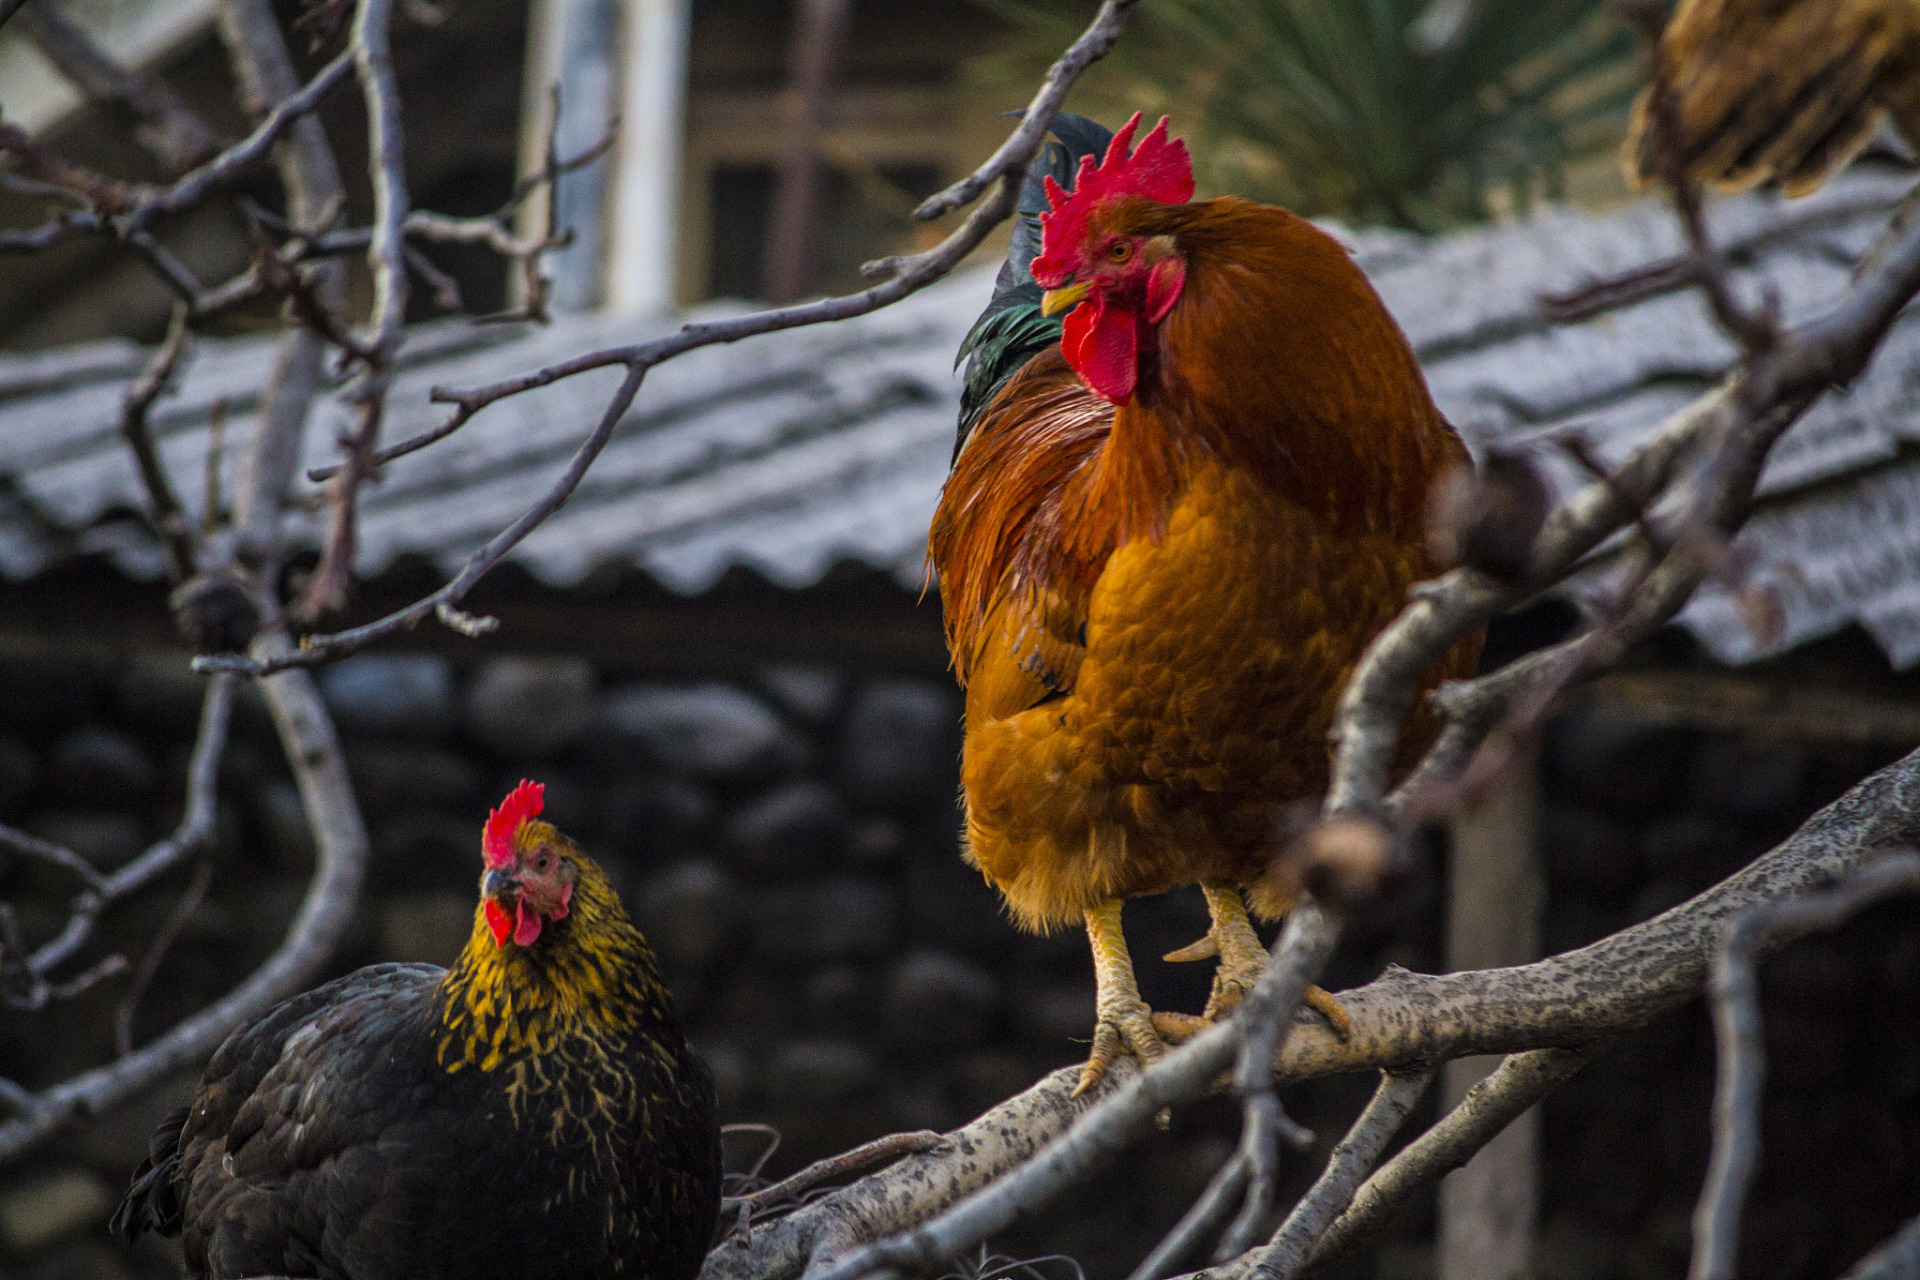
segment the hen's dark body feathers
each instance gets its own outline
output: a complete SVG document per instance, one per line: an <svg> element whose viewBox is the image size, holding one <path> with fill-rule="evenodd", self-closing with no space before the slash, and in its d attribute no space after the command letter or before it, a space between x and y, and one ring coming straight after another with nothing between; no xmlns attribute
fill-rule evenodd
<svg viewBox="0 0 1920 1280"><path fill-rule="evenodd" d="M634 1004L630 1026L577 1018L521 1027L488 1000L470 968L477 940L453 972L418 964L375 965L292 999L229 1038L213 1059L191 1108L164 1121L114 1225L122 1231L181 1234L191 1276L299 1275L334 1280L522 1280L543 1275L691 1280L704 1254L717 1215L720 1173L712 1078L679 1034L664 990L644 980L606 993L607 1005ZM534 958L517 956L492 963L524 966L523 982L543 981ZM578 910L548 929L561 934L589 913ZM486 1066L463 1047L475 1045L496 1055Z"/></svg>

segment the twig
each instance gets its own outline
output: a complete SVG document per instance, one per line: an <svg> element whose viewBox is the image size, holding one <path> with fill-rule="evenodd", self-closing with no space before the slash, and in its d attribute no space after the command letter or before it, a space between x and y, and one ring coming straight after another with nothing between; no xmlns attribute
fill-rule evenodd
<svg viewBox="0 0 1920 1280"><path fill-rule="evenodd" d="M61 932L24 959L21 968L30 984L28 995L10 1001L19 1007L38 1008L62 994L48 979L48 974L74 957L92 936L101 911L141 890L205 845L213 834L215 790L219 761L225 746L231 701L231 678L219 677L210 682L203 704L200 726L189 768L189 786L186 810L175 832L108 876L90 872L88 886L70 902L68 922ZM0 839L24 851L33 839L0 827Z"/></svg>
<svg viewBox="0 0 1920 1280"><path fill-rule="evenodd" d="M224 185L265 156L291 126L311 113L353 67L351 49L335 57L302 88L276 103L249 135L167 187L135 203L124 220L122 235L143 229L159 217L191 208L217 187Z"/></svg>
<svg viewBox="0 0 1920 1280"><path fill-rule="evenodd" d="M403 341L409 283L404 230L409 210L399 96L389 46L390 0L358 0L349 44L365 102L375 211L367 258L375 289L372 321L358 343L365 366L349 397L357 412L355 428L342 443L345 464L329 489L329 529L323 552L296 614L309 621L344 605L357 546L357 499L360 487L377 473L374 457L396 356Z"/></svg>
<svg viewBox="0 0 1920 1280"><path fill-rule="evenodd" d="M1067 1131L1028 1162L921 1225L886 1240L856 1248L817 1268L812 1280L857 1280L861 1277L921 1272L940 1266L1040 1207L1146 1128L1163 1109L1204 1094L1238 1051L1242 1038L1232 1026L1212 1026L1117 1087L1111 1088ZM1283 1044L1292 1015L1332 948L1333 930L1309 901L1292 911L1273 949L1273 959L1238 1014L1253 1020L1266 1013L1282 1024L1275 1043Z"/></svg>
<svg viewBox="0 0 1920 1280"><path fill-rule="evenodd" d="M105 890L106 879L83 858L71 850L4 825L0 825L0 844L18 854L57 866L75 876L95 892Z"/></svg>
<svg viewBox="0 0 1920 1280"><path fill-rule="evenodd" d="M1760 467L1773 443L1823 391L1859 373L1899 311L1920 287L1920 226L1919 221L1887 249L1880 270L1864 277L1844 300L1815 320L1782 332L1746 359L1719 388L1662 424L1604 484L1592 484L1550 515L1536 541L1528 583L1507 588L1472 570L1457 570L1421 588L1415 599L1369 646L1342 696L1335 719L1336 751L1329 800L1336 807L1366 807L1384 796L1403 721L1420 678L1455 642L1544 585L1558 580L1668 485L1683 455L1707 441L1715 448L1695 485L1688 516L1724 539L1743 523ZM1630 640L1664 623L1692 593L1686 578L1707 572L1697 549L1681 546L1650 577L1633 610L1635 620L1616 629L1615 638ZM1474 708L1468 733L1449 728L1434 750L1464 762L1505 711L1504 701L1497 710ZM1512 695L1504 670L1479 687L1492 699ZM1423 787L1433 785L1439 776L1432 757L1415 772Z"/></svg>
<svg viewBox="0 0 1920 1280"><path fill-rule="evenodd" d="M204 121L156 78L135 73L113 62L83 29L66 17L51 0L27 0L20 14L19 28L60 71L92 101L123 106L138 115L144 123L135 136L173 172L183 172L220 150L218 139Z"/></svg>
<svg viewBox="0 0 1920 1280"><path fill-rule="evenodd" d="M133 974L115 1015L115 1040L117 1052L124 1057L133 1053L133 1026L138 1007L172 944L205 897L212 880L213 862L203 855L188 886L162 925Z"/></svg>
<svg viewBox="0 0 1920 1280"><path fill-rule="evenodd" d="M1354 1245L1391 1221L1416 1197L1452 1170L1461 1167L1523 1112L1575 1074L1591 1059L1586 1051L1548 1048L1513 1055L1472 1088L1449 1114L1367 1179L1312 1249L1306 1265L1315 1269L1344 1254Z"/></svg>
<svg viewBox="0 0 1920 1280"><path fill-rule="evenodd" d="M1335 1221L1352 1203L1357 1189L1376 1166L1384 1150L1428 1088L1434 1073L1429 1069L1402 1074L1384 1073L1374 1096L1330 1156L1326 1168L1286 1218L1268 1245L1251 1258L1251 1274L1264 1280L1291 1280L1302 1271L1309 1255Z"/></svg>
<svg viewBox="0 0 1920 1280"><path fill-rule="evenodd" d="M77 1116L96 1114L142 1092L171 1074L198 1065L232 1030L306 985L324 966L349 922L363 873L367 841L334 733L312 681L303 672L285 672L262 684L320 851L307 895L278 950L234 990L133 1053L35 1094L29 1110L0 1126L0 1164L10 1162L44 1142ZM286 646L285 634L273 631L258 642L261 647ZM153 861L164 846L157 846L117 875ZM215 681L208 700L225 702L224 681ZM212 770L210 757L196 751L196 765ZM204 820L211 828L211 798L204 807ZM190 802L188 822L199 816Z"/></svg>
<svg viewBox="0 0 1920 1280"><path fill-rule="evenodd" d="M646 343L593 352L511 379L465 392L435 387L431 398L457 407L437 438L444 438L493 403L600 368L623 365L628 374L602 412L599 424L578 449L565 472L539 500L510 525L472 554L454 578L432 593L371 623L344 631L305 637L299 649L267 659L237 655L204 655L193 659L197 671L225 670L253 675L323 663L419 624L443 603L457 604L489 570L569 498L627 410L649 370L664 361L705 346L863 315L891 304L946 275L1014 209L1026 165L1073 76L1110 47L1135 0L1106 0L1090 25L1056 65L1013 136L1033 139L1024 151L1004 144L981 173L997 173L998 185L952 234L924 253L869 264L894 273L890 279L850 295L684 327L678 333Z"/></svg>
<svg viewBox="0 0 1920 1280"><path fill-rule="evenodd" d="M1693 1219L1693 1249L1689 1280L1730 1280L1734 1276L1741 1216L1759 1148L1759 1118L1765 1062L1756 970L1757 958L1783 933L1798 937L1839 927L1859 911L1893 895L1920 891L1920 854L1899 851L1860 868L1832 888L1795 899L1755 905L1736 918L1721 937L1714 954L1711 990L1718 1059L1718 1071L1713 1112L1714 1139L1709 1169Z"/></svg>
<svg viewBox="0 0 1920 1280"><path fill-rule="evenodd" d="M165 339L123 397L120 430L133 453L148 500L150 517L167 550L171 581L178 583L195 573L196 549L180 503L160 459L149 421L151 407L168 388L189 345L188 305L176 303Z"/></svg>
<svg viewBox="0 0 1920 1280"><path fill-rule="evenodd" d="M1278 1175L1279 1149L1283 1141L1297 1150L1310 1150L1314 1136L1287 1117L1274 1090L1272 1064L1284 1043L1307 987L1330 956L1337 940L1337 932L1309 900L1291 914L1288 928L1276 941L1273 957L1260 981L1235 1012L1233 1023L1240 1037L1234 1080L1235 1090L1243 1100L1243 1122L1238 1158L1245 1169L1247 1189L1239 1212L1216 1248L1216 1258L1234 1257L1246 1250L1273 1203ZM1291 941L1291 952L1283 945Z"/></svg>
<svg viewBox="0 0 1920 1280"><path fill-rule="evenodd" d="M1790 900L1877 856L1875 850L1920 841L1920 751L1872 776L1805 824L1792 838L1725 881L1681 906L1578 951L1513 969L1424 976L1394 969L1366 987L1338 993L1353 1022L1352 1037L1342 1040L1312 1018L1298 1021L1274 1067L1282 1083L1366 1069L1423 1069L1454 1057L1484 1053L1521 1054L1469 1094L1462 1107L1377 1173L1321 1247L1322 1253L1385 1220L1400 1203L1465 1159L1586 1059L1586 1048L1699 997L1706 985L1711 937L1755 902ZM745 1240L735 1237L713 1250L702 1280L796 1280L812 1261L821 1273L866 1241L895 1236L933 1218L952 1239L949 1213L967 1197L992 1194L1030 1178L1074 1177L1147 1125L1160 1106L1172 1105L1192 1080L1210 1084L1234 1058L1232 1028L1214 1026L1172 1052L1146 1073L1122 1058L1093 1108L1069 1100L1079 1067L1064 1069L953 1134L947 1151L914 1156L782 1218ZM1792 939L1774 935L1764 944L1770 950Z"/></svg>
<svg viewBox="0 0 1920 1280"><path fill-rule="evenodd" d="M942 1146L945 1140L941 1134L928 1130L894 1134L870 1141L840 1154L817 1161L783 1180L740 1197L743 1204L757 1211L798 1196L828 1182L918 1153L934 1150Z"/></svg>
<svg viewBox="0 0 1920 1280"><path fill-rule="evenodd" d="M1088 28L1051 66L1035 96L1023 113L1021 124L981 166L961 180L925 200L914 214L919 220L931 220L973 202L995 182L1010 173L1022 173L1040 145L1071 88L1088 67L1108 53L1118 39L1135 0L1106 0Z"/></svg>

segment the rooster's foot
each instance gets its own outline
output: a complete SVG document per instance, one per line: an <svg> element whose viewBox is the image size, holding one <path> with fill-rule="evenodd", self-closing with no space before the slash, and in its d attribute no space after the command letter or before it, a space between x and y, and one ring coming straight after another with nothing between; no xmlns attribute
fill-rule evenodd
<svg viewBox="0 0 1920 1280"><path fill-rule="evenodd" d="M1097 995L1097 1020L1092 1049L1073 1096L1085 1094L1099 1082L1122 1051L1132 1052L1145 1065L1165 1055L1166 1047L1154 1027L1153 1014L1139 993L1121 925L1121 900L1113 900L1086 911L1085 919L1094 958Z"/></svg>

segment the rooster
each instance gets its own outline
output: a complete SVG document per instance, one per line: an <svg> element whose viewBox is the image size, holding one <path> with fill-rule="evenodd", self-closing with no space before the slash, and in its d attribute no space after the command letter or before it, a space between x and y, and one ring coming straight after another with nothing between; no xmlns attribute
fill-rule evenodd
<svg viewBox="0 0 1920 1280"><path fill-rule="evenodd" d="M1287 911L1293 896L1268 872L1279 811L1323 791L1330 769L1327 735L1338 694L1363 648L1401 606L1412 583L1437 571L1426 550L1422 510L1435 479L1467 454L1432 402L1410 347L1364 276L1332 237L1288 212L1231 198L1194 202L1190 158L1162 121L1133 148L1137 113L1095 158L1100 137L1074 121L1035 163L1034 181L1045 194L1038 257L1020 230L994 302L969 339L965 433L929 533L952 657L967 696L963 772L967 857L999 890L1017 924L1039 932L1083 920L1094 949L1097 1027L1077 1092L1092 1088L1124 1049L1150 1062L1198 1020L1153 1013L1140 997L1120 921L1123 901L1198 882L1210 909L1209 935L1167 959L1220 958L1204 1019L1223 1017L1255 983L1267 958L1247 912L1269 920ZM1446 672L1463 673L1477 654L1477 638L1454 652ZM1346 1014L1324 991L1309 998L1341 1030ZM1070 193L1060 178L1070 151L1081 153Z"/></svg>
<svg viewBox="0 0 1920 1280"><path fill-rule="evenodd" d="M221 1278L273 1275L351 1280L520 1280L539 1275L692 1280L716 1224L722 1174L713 1079L683 1038L650 952L602 871L549 823L540 820L542 786L523 781L489 817L483 839L485 866L472 935L451 971L420 964L376 964L287 1001L229 1038L213 1058L191 1106L163 1120L113 1225L131 1239L146 1229L183 1237L189 1276Z"/></svg>
<svg viewBox="0 0 1920 1280"><path fill-rule="evenodd" d="M1773 179L1791 196L1817 189L1860 150L1888 113L1909 142L1920 146L1920 0L1685 0L1658 41L1656 73L1666 78L1671 106L1665 123L1657 118L1650 90L1637 101L1622 157L1628 176L1638 187L1667 176L1673 166L1687 179L1737 191Z"/></svg>

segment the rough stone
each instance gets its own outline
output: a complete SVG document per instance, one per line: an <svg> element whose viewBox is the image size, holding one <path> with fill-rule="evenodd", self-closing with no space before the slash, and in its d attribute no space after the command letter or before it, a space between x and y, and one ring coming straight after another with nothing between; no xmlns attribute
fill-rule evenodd
<svg viewBox="0 0 1920 1280"><path fill-rule="evenodd" d="M98 1175L79 1169L65 1169L9 1186L0 1196L0 1237L15 1254L32 1254L69 1235L94 1226L110 1212L114 1202L107 1184Z"/></svg>
<svg viewBox="0 0 1920 1280"><path fill-rule="evenodd" d="M682 862L645 879L638 895L640 925L653 948L670 972L697 974L705 973L724 957L736 933L736 904L740 899L738 888L721 868L708 860Z"/></svg>
<svg viewBox="0 0 1920 1280"><path fill-rule="evenodd" d="M286 779L274 779L263 782L253 796L255 811L269 852L276 865L286 868L303 866L311 862L315 853L314 839L296 786Z"/></svg>
<svg viewBox="0 0 1920 1280"><path fill-rule="evenodd" d="M999 1004L999 985L986 969L949 953L921 949L902 958L888 974L881 1004L881 1023L888 1041L894 1048L908 1053L927 1054L978 1044L984 1037Z"/></svg>
<svg viewBox="0 0 1920 1280"><path fill-rule="evenodd" d="M846 812L838 796L823 784L809 780L781 785L740 807L726 824L721 838L732 860L743 872L759 875L801 875L831 863L846 843Z"/></svg>
<svg viewBox="0 0 1920 1280"><path fill-rule="evenodd" d="M909 927L915 937L984 959L1008 947L1013 930L1003 914L998 893L983 879L979 871L963 862L956 841L919 843L909 855L906 878Z"/></svg>
<svg viewBox="0 0 1920 1280"><path fill-rule="evenodd" d="M1749 823L1800 817L1799 799L1808 770L1806 746L1791 742L1747 740L1718 733L1704 738L1694 756L1691 780L1691 798L1704 809Z"/></svg>
<svg viewBox="0 0 1920 1280"><path fill-rule="evenodd" d="M448 660L436 654L368 653L351 657L326 668L319 675L320 691L339 728L350 733L428 738L444 735L455 723L453 678Z"/></svg>
<svg viewBox="0 0 1920 1280"><path fill-rule="evenodd" d="M1031 1086L1040 1075L1023 1057L999 1049L986 1049L969 1054L960 1061L953 1074L956 1100L963 1113L969 1117L976 1116Z"/></svg>
<svg viewBox="0 0 1920 1280"><path fill-rule="evenodd" d="M39 764L33 752L23 744L11 737L0 736L0 816L13 817L32 794L39 777Z"/></svg>
<svg viewBox="0 0 1920 1280"><path fill-rule="evenodd" d="M786 1043L774 1052L766 1068L763 1089L772 1105L819 1108L852 1102L871 1094L881 1080L878 1064L869 1050L852 1041L836 1039L805 1039Z"/></svg>
<svg viewBox="0 0 1920 1280"><path fill-rule="evenodd" d="M1540 839L1553 893L1593 894L1611 899L1631 890L1641 876L1640 846L1633 828L1591 810L1552 805L1541 814Z"/></svg>
<svg viewBox="0 0 1920 1280"><path fill-rule="evenodd" d="M1009 1004L1017 1028L1038 1046L1051 1050L1067 1047L1075 1040L1085 1041L1091 1035L1095 1018L1095 988L1090 976L1086 978L1040 980L1023 984Z"/></svg>
<svg viewBox="0 0 1920 1280"><path fill-rule="evenodd" d="M196 734L209 678L194 673L185 656L140 654L132 657L118 678L114 701L123 723L140 726L145 731L189 740Z"/></svg>
<svg viewBox="0 0 1920 1280"><path fill-rule="evenodd" d="M471 895L459 895L448 892L425 892L390 896L378 904L380 960L398 962L424 962L449 966L462 950L472 930L475 905Z"/></svg>
<svg viewBox="0 0 1920 1280"><path fill-rule="evenodd" d="M157 769L145 750L128 735L105 727L89 726L64 734L49 752L42 784L43 793L59 802L96 807L135 807L150 798L158 783Z"/></svg>
<svg viewBox="0 0 1920 1280"><path fill-rule="evenodd" d="M869 1030L874 1006L873 986L866 971L850 964L835 964L813 971L807 978L804 991L805 1025L822 1034L863 1035Z"/></svg>
<svg viewBox="0 0 1920 1280"><path fill-rule="evenodd" d="M847 859L856 866L878 868L890 866L898 861L907 848L907 831L899 820L886 816L875 816L856 822L848 832L845 847Z"/></svg>
<svg viewBox="0 0 1920 1280"><path fill-rule="evenodd" d="M119 867L137 855L145 845L145 828L139 819L124 813L84 810L54 810L38 814L28 825L28 831L44 840L69 848L97 868L107 870Z"/></svg>
<svg viewBox="0 0 1920 1280"><path fill-rule="evenodd" d="M1558 790L1581 805L1618 817L1646 814L1663 807L1674 797L1686 776L1691 744L1689 733L1652 725L1612 711L1573 712L1556 720L1547 734L1546 758Z"/></svg>
<svg viewBox="0 0 1920 1280"><path fill-rule="evenodd" d="M481 870L480 831L474 823L460 816L439 811L425 810L377 823L372 832L371 877L380 888L429 890L461 878L476 884Z"/></svg>
<svg viewBox="0 0 1920 1280"><path fill-rule="evenodd" d="M698 1041L695 1045L696 1050L707 1064L714 1078L720 1113L724 1118L732 1118L742 1112L751 1082L751 1071L747 1055L738 1045L728 1041Z"/></svg>
<svg viewBox="0 0 1920 1280"><path fill-rule="evenodd" d="M62 730L89 719L99 707L106 682L104 669L83 659L49 653L0 653L0 724L26 731Z"/></svg>
<svg viewBox="0 0 1920 1280"><path fill-rule="evenodd" d="M699 778L732 781L761 779L803 767L808 754L805 742L763 703L742 690L723 684L675 685L644 683L621 688L607 698L602 709L606 725L617 735L638 744L658 765Z"/></svg>
<svg viewBox="0 0 1920 1280"><path fill-rule="evenodd" d="M887 678L870 681L853 699L842 729L838 768L842 785L855 803L885 809L910 805L951 793L957 778L960 737L960 705L956 691L923 679Z"/></svg>
<svg viewBox="0 0 1920 1280"><path fill-rule="evenodd" d="M893 894L884 885L861 877L835 877L818 883L764 891L755 898L752 905L753 941L760 956L773 962L814 962L865 958L884 954L895 941L899 914Z"/></svg>
<svg viewBox="0 0 1920 1280"><path fill-rule="evenodd" d="M780 710L800 723L817 728L829 724L841 707L847 686L846 678L829 668L808 664L772 664L762 669L755 679L755 684Z"/></svg>
<svg viewBox="0 0 1920 1280"><path fill-rule="evenodd" d="M626 856L649 861L683 856L703 841L715 818L716 804L706 789L684 778L667 777L624 781L602 797L602 838Z"/></svg>
<svg viewBox="0 0 1920 1280"><path fill-rule="evenodd" d="M417 812L426 807L458 812L482 810L481 772L470 757L449 749L413 742L379 741L350 741L344 753L357 798L370 819Z"/></svg>
<svg viewBox="0 0 1920 1280"><path fill-rule="evenodd" d="M509 656L492 659L479 673L466 695L465 718L468 731L480 742L509 761L537 761L559 753L576 742L592 721L598 687L595 671L585 659L566 656Z"/></svg>

